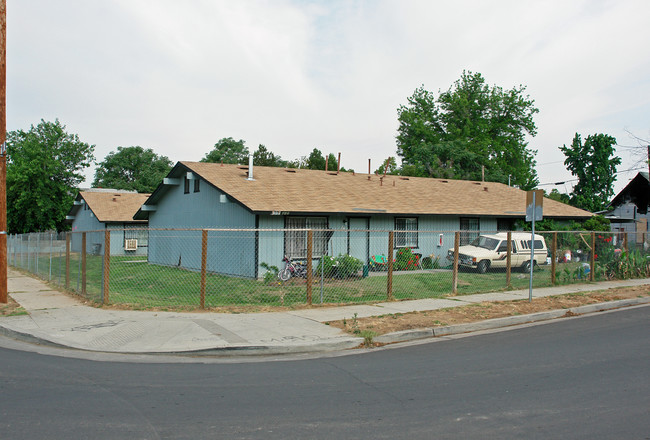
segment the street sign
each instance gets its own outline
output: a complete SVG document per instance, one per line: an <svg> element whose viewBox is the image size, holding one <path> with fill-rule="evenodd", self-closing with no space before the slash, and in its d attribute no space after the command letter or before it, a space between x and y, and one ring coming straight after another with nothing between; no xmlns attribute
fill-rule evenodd
<svg viewBox="0 0 650 440"><path fill-rule="evenodd" d="M527 191L526 208L526 221L529 222L534 220L537 221L541 221L543 218L543 200L544 194L543 190L535 190L531 191Z"/></svg>

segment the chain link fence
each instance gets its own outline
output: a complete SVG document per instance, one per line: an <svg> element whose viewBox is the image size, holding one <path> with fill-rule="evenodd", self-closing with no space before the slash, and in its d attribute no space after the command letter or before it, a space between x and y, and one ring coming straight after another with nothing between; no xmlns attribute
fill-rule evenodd
<svg viewBox="0 0 650 440"><path fill-rule="evenodd" d="M204 229L200 230L158 229L108 229L99 231L10 235L8 242L8 260L10 265L33 273L39 277L96 303L124 305L136 309L158 309L184 310L226 308L232 310L262 310L269 307L297 307L314 304L347 304L409 299L435 298L476 293L528 288L532 269L534 287L612 279L650 276L649 242L646 235L578 231L540 232L533 239L530 232L448 231L389 231L346 229Z"/></svg>

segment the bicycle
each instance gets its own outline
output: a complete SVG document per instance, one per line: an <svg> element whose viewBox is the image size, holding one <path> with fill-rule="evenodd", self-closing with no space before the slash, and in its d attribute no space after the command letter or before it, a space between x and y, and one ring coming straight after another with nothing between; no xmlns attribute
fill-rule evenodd
<svg viewBox="0 0 650 440"><path fill-rule="evenodd" d="M307 278L307 268L305 263L296 261L293 261L286 256L282 259L285 264L284 268L278 272L278 278L282 281L288 281L292 277L298 277Z"/></svg>

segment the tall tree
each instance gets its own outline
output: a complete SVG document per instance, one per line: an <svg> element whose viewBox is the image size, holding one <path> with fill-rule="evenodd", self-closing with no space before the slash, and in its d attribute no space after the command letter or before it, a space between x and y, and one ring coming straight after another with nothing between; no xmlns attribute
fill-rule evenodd
<svg viewBox="0 0 650 440"><path fill-rule="evenodd" d="M83 170L91 165L94 159L93 153L95 146L81 141L77 135L68 133L58 119L53 122L42 121L36 126L32 125L29 131L18 130L7 133L7 150L9 162L7 168L7 206L8 230L12 233L23 233L50 230L65 230L68 226L64 221L78 191L77 187L84 179Z"/></svg>
<svg viewBox="0 0 650 440"><path fill-rule="evenodd" d="M322 153L318 148L314 148L308 157L306 163L306 168L314 170L325 170L325 159Z"/></svg>
<svg viewBox="0 0 650 440"><path fill-rule="evenodd" d="M578 179L578 183L574 186L570 199L571 205L593 212L602 211L607 205L614 193L613 184L615 180L616 167L621 163L621 159L614 155L614 146L617 140L610 135L602 134L589 135L583 144L580 134L576 133L570 146L563 145L560 149L566 157L564 163L568 170Z"/></svg>
<svg viewBox="0 0 650 440"><path fill-rule="evenodd" d="M231 137L220 139L214 146L213 150L205 155L201 162L236 164L247 164L248 162L249 151L243 140L236 141Z"/></svg>
<svg viewBox="0 0 650 440"><path fill-rule="evenodd" d="M480 180L484 173L486 180L507 182L510 175L513 183L523 189L533 188L538 183L534 158L536 151L527 149L526 135L535 136L536 128L533 117L538 111L522 85L507 91L497 86L488 86L481 74L464 71L461 76L449 90L439 93L438 97L420 86L408 100L408 104L398 107L397 153L402 159L403 166L411 175Z"/></svg>
<svg viewBox="0 0 650 440"><path fill-rule="evenodd" d="M288 162L282 160L280 156L276 155L267 149L264 145L260 144L257 149L253 154L253 161L254 165L259 166L282 167L286 166Z"/></svg>
<svg viewBox="0 0 650 440"><path fill-rule="evenodd" d="M145 193L153 192L172 168L172 163L167 157L158 155L151 149L145 149L139 146L118 147L116 152L110 152L103 161L98 164L93 183L93 187L100 187L129 190Z"/></svg>

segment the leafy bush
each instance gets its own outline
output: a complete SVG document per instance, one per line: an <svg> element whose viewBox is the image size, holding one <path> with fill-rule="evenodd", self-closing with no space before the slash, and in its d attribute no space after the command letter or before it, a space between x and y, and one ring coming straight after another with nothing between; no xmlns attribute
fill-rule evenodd
<svg viewBox="0 0 650 440"><path fill-rule="evenodd" d="M363 263L358 259L349 255L345 254L337 257L335 261L336 267L336 276L342 278L347 278L357 273L363 267Z"/></svg>
<svg viewBox="0 0 650 440"><path fill-rule="evenodd" d="M279 271L279 268L276 266L271 266L266 263L267 262L263 262L259 265L267 271L264 274L264 283L269 284L274 281L275 281Z"/></svg>
<svg viewBox="0 0 650 440"><path fill-rule="evenodd" d="M357 273L363 266L362 261L356 258L346 254L340 254L338 257L334 258L330 256L326 255L321 258L321 260L317 266L315 275L320 277L322 269L324 277L328 277L347 278Z"/></svg>
<svg viewBox="0 0 650 440"><path fill-rule="evenodd" d="M394 264L394 270L415 270L417 267L417 257L413 253L410 248L400 248L397 253Z"/></svg>
<svg viewBox="0 0 650 440"><path fill-rule="evenodd" d="M440 264L439 257L435 256L432 258L429 256L422 258L421 264L423 269L438 269L440 268Z"/></svg>
<svg viewBox="0 0 650 440"><path fill-rule="evenodd" d="M324 255L319 262L316 269L316 276L320 276L322 271L324 277L330 277L334 276L336 265L336 259L328 255Z"/></svg>

